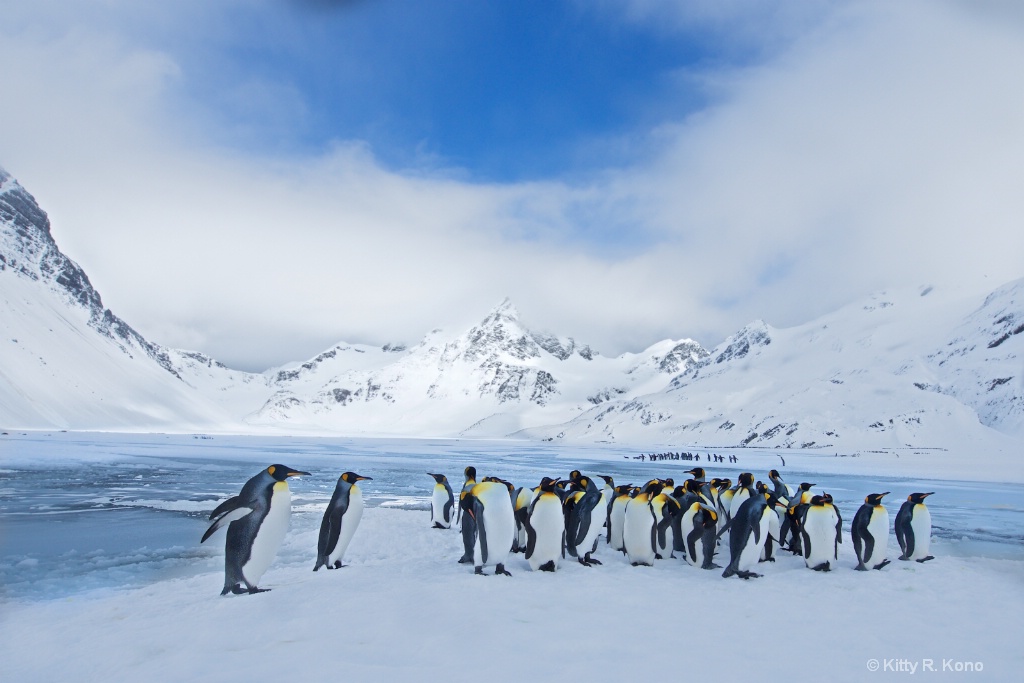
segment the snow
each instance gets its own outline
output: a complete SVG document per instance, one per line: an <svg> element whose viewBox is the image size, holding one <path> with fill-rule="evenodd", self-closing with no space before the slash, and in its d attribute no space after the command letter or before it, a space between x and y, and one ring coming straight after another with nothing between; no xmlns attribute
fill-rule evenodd
<svg viewBox="0 0 1024 683"><path fill-rule="evenodd" d="M719 571L703 571L678 560L659 561L655 568L632 568L620 554L599 550L604 565L591 569L566 561L554 575L530 572L521 555L508 563L514 577L478 576L455 562L461 552L459 531L428 529L428 515L382 508L368 509L349 551L349 567L333 572L311 572L316 529L295 528L262 585L273 591L255 596L217 597L222 577L214 572L126 591L116 590L58 601L5 605L0 635L6 645L5 678L24 682L62 680L72 674L82 681L256 681L279 675L298 680L323 680L341 669L348 680L462 680L482 674L493 681L555 680L580 674L594 680L613 680L653 659L700 677L721 675L733 667L812 672L835 681L867 680L868 660L896 658L982 662L985 680L1014 680L1024 660L1019 648L1018 615L1024 600L1020 561L942 557L925 565L901 563L881 571L856 573L849 540L841 547L840 569L828 574L808 571L799 558L783 557L757 580L721 579Z"/></svg>
<svg viewBox="0 0 1024 683"><path fill-rule="evenodd" d="M716 679L753 669L771 677L815 675L834 681L871 681L870 660L882 667L969 662L984 669L977 680L1017 680L1024 658L1019 647L1019 614L1024 605L1024 555L1019 534L1024 488L1004 482L922 481L932 466L924 459L900 472L867 460L807 454L797 470L791 462L781 471L790 483L809 477L835 496L847 522L836 571L810 572L801 559L783 552L776 563L758 565L762 578L745 581L689 566L682 558L657 561L654 567L634 567L600 542L597 568L564 561L555 574L531 572L522 554L508 560L513 577L477 576L456 561L462 552L460 531L432 529L428 506L433 480L424 472L443 471L457 484L465 463L524 485L578 467L590 475L612 472L621 482L659 475L682 478L687 461L639 462L619 449L462 440L339 439L16 433L0 439L0 524L16 532L19 524L32 523L37 541L63 542L60 527L32 516L36 505L48 506L55 519L76 520L75 539L92 535L101 549L63 553L56 563L43 549L12 556L0 540L0 570L6 578L0 600L0 637L5 644L4 681L165 681L262 681L274 676L316 681L342 675L351 680L557 680L580 676L599 681L639 677L656 661L663 675ZM198 546L209 511L270 460L314 473L293 482L291 529L261 584L270 593L222 597L224 531ZM894 491L887 503L891 520L908 491L938 490L929 500L937 533L928 564L900 562L894 536L890 535L888 568L858 573L848 528L860 499L876 489ZM320 520L339 472L349 469L375 478L364 483L367 508L339 571L312 573ZM708 473L735 476L737 466L763 477L779 456L744 452L739 465L707 464ZM974 540L983 528L997 541L987 546ZM143 528L148 548L131 545Z"/></svg>

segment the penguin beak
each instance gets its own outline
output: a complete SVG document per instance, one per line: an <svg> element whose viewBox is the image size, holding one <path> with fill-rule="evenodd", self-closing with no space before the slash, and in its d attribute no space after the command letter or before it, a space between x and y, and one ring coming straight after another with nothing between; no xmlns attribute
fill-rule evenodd
<svg viewBox="0 0 1024 683"><path fill-rule="evenodd" d="M881 498L885 496L890 494L890 492L885 492L877 495L879 496L877 497Z"/></svg>
<svg viewBox="0 0 1024 683"><path fill-rule="evenodd" d="M310 472L300 471L289 471L286 476L288 477L299 476L311 476Z"/></svg>
<svg viewBox="0 0 1024 683"><path fill-rule="evenodd" d="M370 477L359 475L357 476L357 480L372 480L372 478Z"/></svg>

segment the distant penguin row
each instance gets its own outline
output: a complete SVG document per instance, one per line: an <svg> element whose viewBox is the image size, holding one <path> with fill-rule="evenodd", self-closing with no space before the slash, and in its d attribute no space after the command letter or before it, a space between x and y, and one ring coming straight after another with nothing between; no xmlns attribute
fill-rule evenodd
<svg viewBox="0 0 1024 683"><path fill-rule="evenodd" d="M729 561L722 576L760 577L754 570L759 562L774 562L775 547L801 556L809 569L826 572L837 566L838 547L842 542L842 517L830 493L812 494L810 482L794 489L785 483L777 470L770 470L771 489L748 472L741 473L734 487L730 479L706 479L705 469L697 467L685 472L693 477L677 487L672 479L653 479L642 487L615 485L612 477L602 476L604 488L574 469L567 479L544 477L536 487L515 488L511 483L491 476L478 481L475 468L467 467L459 498L464 552L459 563L472 563L477 574L490 563L498 574L510 575L505 565L510 553L523 552L532 571L555 571L567 554L586 566L602 564L594 556L602 534L611 549L623 552L633 566L653 565L655 561L681 554L689 564L704 569L722 568L713 562L719 544L726 533ZM890 563L886 556L889 532L889 515L881 502L888 492L868 495L852 521L851 532L859 570L880 569ZM931 519L923 500L932 493L912 493L899 510L894 531L902 551L901 560L924 562L934 558L929 554ZM434 528L450 528L454 494L444 474L430 474L435 480L430 519Z"/></svg>
<svg viewBox="0 0 1024 683"><path fill-rule="evenodd" d="M199 542L204 542L222 526L228 525L225 549L225 582L221 594L252 594L270 590L258 588L258 583L278 552L290 522L291 496L287 481L291 477L311 474L275 463L248 480L237 495L221 503L210 515L212 523ZM322 567L333 569L342 567L342 558L358 526L363 510L362 492L355 483L372 478L345 471L339 478L322 520L318 541L317 556L314 571Z"/></svg>

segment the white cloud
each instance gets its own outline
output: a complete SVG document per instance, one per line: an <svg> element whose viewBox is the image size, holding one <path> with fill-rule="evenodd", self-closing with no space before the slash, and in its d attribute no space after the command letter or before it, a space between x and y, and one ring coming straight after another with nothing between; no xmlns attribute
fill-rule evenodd
<svg viewBox="0 0 1024 683"><path fill-rule="evenodd" d="M1017 81L1024 68L1022 26L999 15L970 13L954 3L867 3L846 5L765 63L745 70L699 74L718 97L715 107L647 133L654 151L630 167L597 171L586 181L480 185L455 174L385 170L359 142L343 141L314 156L279 158L226 150L185 93L185 72L171 52L137 44L112 28L20 29L0 39L0 61L11 66L0 73L0 160L49 210L59 245L85 268L111 308L154 340L172 346L199 348L231 363L258 367L311 356L340 338L355 342L414 341L437 324L470 324L505 296L512 296L528 323L589 342L606 354L638 349L662 337L691 335L711 345L755 317L777 325L797 323L882 287L924 283L993 287L1022 273L1024 238L1018 162L1024 155L1024 96ZM254 81L232 95L271 109L288 86Z"/></svg>

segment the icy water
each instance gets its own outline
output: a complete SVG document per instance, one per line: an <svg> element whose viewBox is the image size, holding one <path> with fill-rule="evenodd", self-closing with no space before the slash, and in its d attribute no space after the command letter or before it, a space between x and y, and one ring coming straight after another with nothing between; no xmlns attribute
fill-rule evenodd
<svg viewBox="0 0 1024 683"><path fill-rule="evenodd" d="M596 447L569 449L534 444L443 440L269 438L151 435L11 434L0 437L0 596L21 600L54 599L93 590L143 585L168 578L222 569L223 534L200 546L209 513L219 502L237 493L245 480L273 462L312 473L293 482L293 528L316 528L340 474L348 469L374 479L360 484L368 506L404 507L427 516L432 481L425 472L445 472L457 492L465 465L475 465L481 475L494 474L520 485L535 485L542 476L566 476L574 467L593 475L612 475L618 483L640 484L655 476L671 476L681 483L684 471L698 463L682 461L642 462L632 459L635 452ZM834 495L847 527L866 493L892 491L888 501L891 520L910 491L936 491L930 500L935 540L933 553L1024 559L1024 485L814 474L788 469L782 475L793 485L805 480ZM733 477L747 468L763 480L774 459L767 457L733 465L699 463L714 475Z"/></svg>

